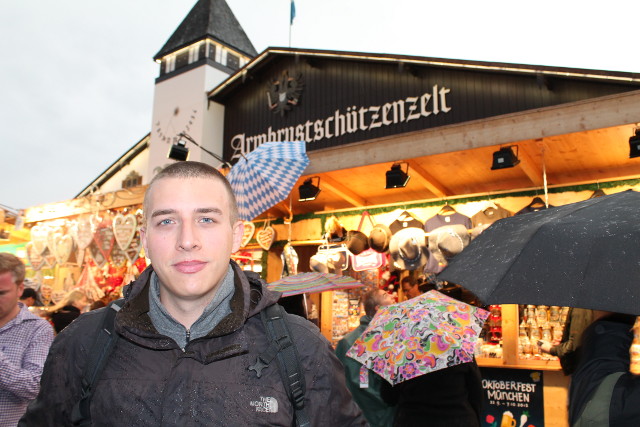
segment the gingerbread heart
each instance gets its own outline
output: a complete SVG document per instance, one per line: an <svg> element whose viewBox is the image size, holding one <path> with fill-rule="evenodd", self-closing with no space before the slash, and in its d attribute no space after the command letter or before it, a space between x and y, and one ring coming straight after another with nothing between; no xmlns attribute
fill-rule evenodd
<svg viewBox="0 0 640 427"><path fill-rule="evenodd" d="M43 253L42 254L43 259L44 257L45 263L44 268L54 268L57 262L55 256L51 250L47 247Z"/></svg>
<svg viewBox="0 0 640 427"><path fill-rule="evenodd" d="M63 234L59 227L54 227L50 226L48 230L47 237L47 247L48 247L51 254L55 257L56 255L55 251L56 247L56 241L57 237Z"/></svg>
<svg viewBox="0 0 640 427"><path fill-rule="evenodd" d="M141 250L142 246L140 240L140 233L137 228L134 236L128 248L124 252L131 264L134 264L140 255Z"/></svg>
<svg viewBox="0 0 640 427"><path fill-rule="evenodd" d="M101 253L102 257L106 260L108 260L112 249L114 244L115 238L113 230L110 223L105 221L99 225L94 235L94 242L96 246ZM92 254L97 262L95 252L92 248Z"/></svg>
<svg viewBox="0 0 640 427"><path fill-rule="evenodd" d="M69 234L63 235L58 233L55 238L55 248L54 253L56 260L58 264L65 264L69 259L73 251L73 239Z"/></svg>
<svg viewBox="0 0 640 427"><path fill-rule="evenodd" d="M136 233L137 221L135 215L131 214L124 215L117 213L112 220L112 225L116 242L121 250L125 252L130 245Z"/></svg>
<svg viewBox="0 0 640 427"><path fill-rule="evenodd" d="M97 266L101 268L105 265L106 265L107 260L104 256L102 252L99 248L97 243L94 241L89 245L89 249L88 253L91 258Z"/></svg>
<svg viewBox="0 0 640 427"><path fill-rule="evenodd" d="M244 230L242 239L241 244L241 248L247 246L253 236L255 232L255 224L252 222L248 221L244 221Z"/></svg>
<svg viewBox="0 0 640 427"><path fill-rule="evenodd" d="M275 239L276 235L275 231L270 225L261 230L257 234L257 241L260 247L268 251L273 243Z"/></svg>
<svg viewBox="0 0 640 427"><path fill-rule="evenodd" d="M43 224L38 224L31 228L30 235L31 233L31 241L33 245L33 249L39 254L43 253L47 247L47 239L49 231L49 227Z"/></svg>
<svg viewBox="0 0 640 427"><path fill-rule="evenodd" d="M87 248L93 239L93 233L91 221L89 215L82 215L77 220L77 224L75 228L75 238L77 246L81 249Z"/></svg>
<svg viewBox="0 0 640 427"><path fill-rule="evenodd" d="M44 258L40 252L34 246L33 242L29 242L25 245L26 253L27 257L31 266L34 271L38 271L44 266L45 262Z"/></svg>
<svg viewBox="0 0 640 427"><path fill-rule="evenodd" d="M111 264L115 267L119 268L124 267L127 263L128 259L127 255L124 250L122 250L119 246L115 245L113 246L110 256Z"/></svg>

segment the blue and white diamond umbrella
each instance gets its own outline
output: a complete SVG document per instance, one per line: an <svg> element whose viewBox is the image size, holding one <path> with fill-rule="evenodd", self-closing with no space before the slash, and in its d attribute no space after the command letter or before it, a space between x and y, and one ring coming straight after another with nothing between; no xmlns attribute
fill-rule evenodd
<svg viewBox="0 0 640 427"><path fill-rule="evenodd" d="M286 198L301 175L309 162L304 141L295 141L291 142L266 142L237 162L227 176L236 197L238 204L240 219L249 221Z"/></svg>

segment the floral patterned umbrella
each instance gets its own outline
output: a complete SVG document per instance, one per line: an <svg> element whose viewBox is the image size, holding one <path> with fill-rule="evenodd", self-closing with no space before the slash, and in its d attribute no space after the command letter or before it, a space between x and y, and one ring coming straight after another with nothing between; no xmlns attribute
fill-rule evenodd
<svg viewBox="0 0 640 427"><path fill-rule="evenodd" d="M364 332L348 351L346 355L358 361L384 378L393 385L424 374L471 361L473 360L475 342L489 313L485 310L466 304L435 291L430 291L410 300L380 308Z"/></svg>

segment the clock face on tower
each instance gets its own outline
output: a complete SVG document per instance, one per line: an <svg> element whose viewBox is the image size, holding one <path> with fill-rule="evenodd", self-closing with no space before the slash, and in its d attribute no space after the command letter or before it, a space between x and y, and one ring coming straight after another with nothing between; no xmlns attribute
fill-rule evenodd
<svg viewBox="0 0 640 427"><path fill-rule="evenodd" d="M156 120L153 130L161 141L171 143L175 143L178 141L180 132L181 133L189 134L198 114L198 110L194 108L175 106L171 113L163 119Z"/></svg>

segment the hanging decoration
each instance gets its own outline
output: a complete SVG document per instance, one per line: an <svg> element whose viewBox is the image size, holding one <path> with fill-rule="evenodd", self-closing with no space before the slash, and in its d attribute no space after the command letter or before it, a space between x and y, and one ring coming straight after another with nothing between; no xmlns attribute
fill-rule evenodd
<svg viewBox="0 0 640 427"><path fill-rule="evenodd" d="M25 244L26 254L32 269L35 271L39 271L45 264L45 260L41 253L36 249L34 244L32 241Z"/></svg>
<svg viewBox="0 0 640 427"><path fill-rule="evenodd" d="M109 221L104 221L98 225L97 229L94 235L94 241L105 259L108 259L114 244L115 238L114 232L110 225Z"/></svg>
<svg viewBox="0 0 640 427"><path fill-rule="evenodd" d="M118 246L122 251L126 251L131 244L137 231L137 220L134 214L129 214L123 215L119 213L113 217L112 224L114 235Z"/></svg>
<svg viewBox="0 0 640 427"><path fill-rule="evenodd" d="M68 234L61 235L63 234L56 233L54 241L55 248L54 253L57 263L60 265L66 264L69 260L73 252L74 246L73 238Z"/></svg>
<svg viewBox="0 0 640 427"><path fill-rule="evenodd" d="M47 238L49 230L48 226L39 224L31 228L31 242L35 251L39 254L43 254L47 246Z"/></svg>
<svg viewBox="0 0 640 427"><path fill-rule="evenodd" d="M75 227L75 238L77 246L82 250L87 248L91 243L93 239L93 233L90 215L83 215L77 218L77 224Z"/></svg>
<svg viewBox="0 0 640 427"><path fill-rule="evenodd" d="M247 246L252 238L255 232L255 225L253 222L249 221L244 221L244 228L243 235L241 243L241 248L243 248Z"/></svg>
<svg viewBox="0 0 640 427"><path fill-rule="evenodd" d="M134 264L137 261L140 254L141 247L140 240L140 233L139 229L136 229L134 236L131 242L128 247L124 252L130 264Z"/></svg>
<svg viewBox="0 0 640 427"><path fill-rule="evenodd" d="M257 234L257 241L260 247L266 251L268 251L275 240L276 234L274 228L267 224L264 229L260 230Z"/></svg>

